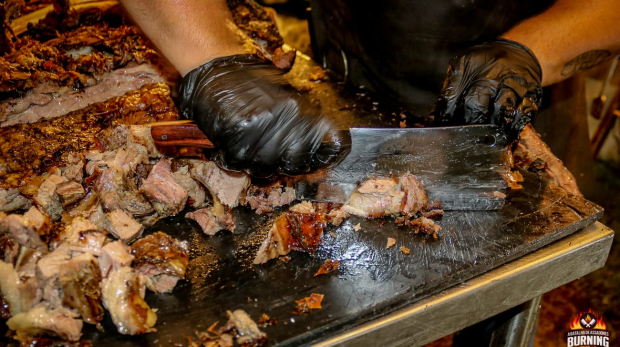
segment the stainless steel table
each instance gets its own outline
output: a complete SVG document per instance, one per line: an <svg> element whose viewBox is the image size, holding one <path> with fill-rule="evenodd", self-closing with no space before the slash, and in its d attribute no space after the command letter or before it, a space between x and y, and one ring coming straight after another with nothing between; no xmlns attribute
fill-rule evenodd
<svg viewBox="0 0 620 347"><path fill-rule="evenodd" d="M612 244L614 232L602 224L597 222L565 238L532 253L425 300L317 344L322 347L333 346L380 346L384 347L399 346L420 346L456 332L521 304L526 303L516 316L497 330L492 344L507 346L527 346L535 329L538 310L541 295L564 284L579 278L604 266Z"/></svg>

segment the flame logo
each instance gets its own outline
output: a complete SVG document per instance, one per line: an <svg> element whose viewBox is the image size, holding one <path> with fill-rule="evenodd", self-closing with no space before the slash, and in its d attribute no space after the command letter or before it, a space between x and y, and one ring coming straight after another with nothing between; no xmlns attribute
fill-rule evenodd
<svg viewBox="0 0 620 347"><path fill-rule="evenodd" d="M571 322L569 326L570 330L582 330L586 329L591 330L607 330L607 326L603 320L602 315L598 316L590 309L586 312L581 312L577 315L575 317ZM585 323L590 324L595 320L595 325L590 328L584 328L581 323L583 319Z"/></svg>

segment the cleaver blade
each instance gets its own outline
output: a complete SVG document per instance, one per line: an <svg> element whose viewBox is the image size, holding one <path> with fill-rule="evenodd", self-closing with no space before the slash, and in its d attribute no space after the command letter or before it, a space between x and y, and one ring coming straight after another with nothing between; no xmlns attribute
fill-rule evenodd
<svg viewBox="0 0 620 347"><path fill-rule="evenodd" d="M346 204L352 192L365 180L378 177L395 177L407 173L413 174L423 183L431 202L439 202L444 210L500 210L504 204L507 184L503 178L510 170L508 143L506 136L499 127L492 125L469 125L471 126L426 128L352 128L348 130L351 136L351 151L345 158L335 165L309 174L294 177L296 198L321 202L334 202Z"/></svg>

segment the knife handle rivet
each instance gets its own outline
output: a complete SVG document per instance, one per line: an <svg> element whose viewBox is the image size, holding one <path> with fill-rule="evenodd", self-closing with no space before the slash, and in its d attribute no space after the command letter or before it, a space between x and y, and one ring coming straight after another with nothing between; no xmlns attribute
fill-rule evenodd
<svg viewBox="0 0 620 347"><path fill-rule="evenodd" d="M167 140L167 135L165 134L161 136L162 141L163 140Z"/></svg>

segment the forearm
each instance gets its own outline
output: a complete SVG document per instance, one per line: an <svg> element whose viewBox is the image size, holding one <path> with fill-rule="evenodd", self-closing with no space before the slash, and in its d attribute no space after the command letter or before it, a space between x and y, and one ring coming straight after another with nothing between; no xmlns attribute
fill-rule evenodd
<svg viewBox="0 0 620 347"><path fill-rule="evenodd" d="M225 0L120 0L127 11L142 30L183 76L193 69L217 57L243 53L245 52L239 38L233 29L232 17Z"/></svg>
<svg viewBox="0 0 620 347"><path fill-rule="evenodd" d="M614 28L620 21L620 3L616 0L558 0L553 6L543 13L521 23L506 33L502 37L522 44L528 47L538 59L542 68L543 86L549 85L565 79L576 73L590 68L620 53L620 31Z"/></svg>

